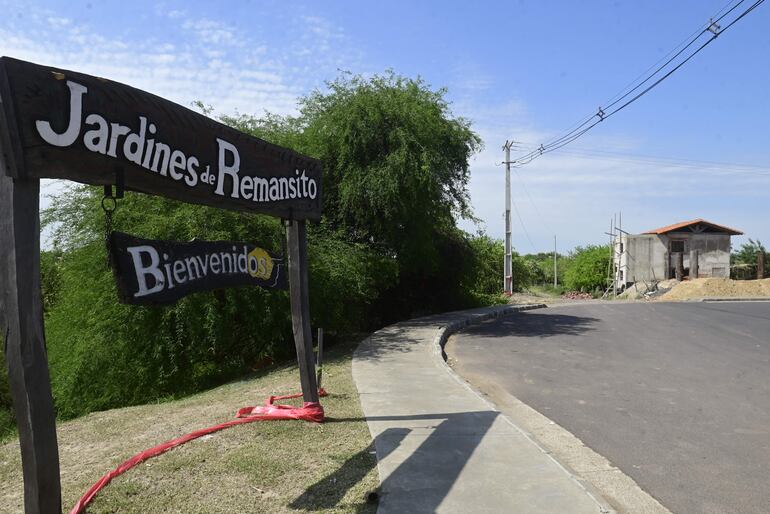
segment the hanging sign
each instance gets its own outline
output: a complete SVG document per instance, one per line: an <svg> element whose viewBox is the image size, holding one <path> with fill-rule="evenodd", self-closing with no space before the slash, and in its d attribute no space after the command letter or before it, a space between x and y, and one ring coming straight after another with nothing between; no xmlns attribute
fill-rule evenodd
<svg viewBox="0 0 770 514"><path fill-rule="evenodd" d="M126 85L89 75L2 57L0 61L0 146L5 150L0 158L1 173L17 178L64 178L94 185L115 184L117 174L122 175L126 189L173 198L178 200L235 210L260 212L287 219L319 219L321 214L321 162L245 134L172 102Z"/></svg>
<svg viewBox="0 0 770 514"><path fill-rule="evenodd" d="M112 264L120 302L134 304L166 304L174 302L190 293L237 286L250 285L268 288L287 289L285 260L269 251L249 243L224 241L209 242L204 241L179 242L143 239L120 232L112 232L110 246Z"/></svg>

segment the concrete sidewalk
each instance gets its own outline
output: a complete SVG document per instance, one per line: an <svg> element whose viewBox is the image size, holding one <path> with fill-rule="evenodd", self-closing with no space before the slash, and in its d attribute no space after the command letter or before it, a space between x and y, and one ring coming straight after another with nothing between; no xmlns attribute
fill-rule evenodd
<svg viewBox="0 0 770 514"><path fill-rule="evenodd" d="M375 441L381 485L380 513L454 512L461 513L612 513L608 504L556 461L525 433L494 408L453 372L443 361L440 346L449 334L471 323L528 307L501 306L445 314L399 323L376 332L359 346L353 360L353 373L369 428Z"/></svg>

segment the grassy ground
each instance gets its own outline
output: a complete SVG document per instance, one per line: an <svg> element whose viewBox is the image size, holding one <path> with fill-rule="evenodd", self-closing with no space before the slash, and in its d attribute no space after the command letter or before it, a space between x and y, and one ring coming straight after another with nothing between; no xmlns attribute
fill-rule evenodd
<svg viewBox="0 0 770 514"><path fill-rule="evenodd" d="M377 506L366 502L366 495L377 488L378 480L371 438L362 415L356 389L351 376L351 355L354 344L329 349L324 368L324 386L331 395L322 400L327 417L326 423L316 424L300 421L268 421L237 426L191 442L139 465L113 481L95 498L88 513L151 513L155 512L202 513L276 513L300 511L349 512L375 512ZM69 509L97 478L137 452L194 430L232 419L238 407L261 404L267 396L298 392L299 374L294 365L270 369L256 376L177 401L104 411L59 424L58 431L64 508ZM23 512L22 481L18 440L11 440L0 445L0 512Z"/></svg>

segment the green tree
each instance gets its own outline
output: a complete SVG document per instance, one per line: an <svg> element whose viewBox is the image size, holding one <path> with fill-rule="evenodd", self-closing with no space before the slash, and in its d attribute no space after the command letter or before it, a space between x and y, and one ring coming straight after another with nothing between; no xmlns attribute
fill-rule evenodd
<svg viewBox="0 0 770 514"><path fill-rule="evenodd" d="M503 272L505 251L503 241L495 239L480 231L477 235L469 237L475 259L473 272L470 278L470 289L480 295L499 295L503 288Z"/></svg>
<svg viewBox="0 0 770 514"><path fill-rule="evenodd" d="M418 265L433 264L439 259L433 237L436 229L454 227L455 216L470 217L470 210L467 189L470 156L480 149L481 139L471 130L468 120L452 117L443 89L433 90L420 79L410 79L389 73L369 79L345 76L328 84L329 92L316 91L302 101L300 119L305 127L307 150L325 162L325 216L329 222L355 240L383 244L396 253L400 260Z"/></svg>
<svg viewBox="0 0 770 514"><path fill-rule="evenodd" d="M553 261L553 252L542 252L535 254L528 254L524 256L528 266L531 271L532 281L533 284L541 284L547 286L552 285L554 276ZM564 274L569 263L569 257L557 253L557 266L558 282L563 284Z"/></svg>
<svg viewBox="0 0 770 514"><path fill-rule="evenodd" d="M392 286L382 293L378 305L384 321L447 308L458 308L468 301L463 275L469 266L471 248L466 237L456 229L456 218L471 216L467 190L470 156L481 148L481 139L471 130L469 121L452 116L444 89L432 90L422 79L409 79L390 72L368 78L346 74L319 90L300 100L300 114L294 118L269 115L258 118L249 115L225 119L239 129L321 159L324 163L324 218L314 232L355 244L363 244L392 259L399 270Z"/></svg>
<svg viewBox="0 0 770 514"><path fill-rule="evenodd" d="M432 90L423 82L388 74L367 79L345 76L301 100L299 116L226 117L222 120L238 129L324 160L324 218L309 228L311 315L313 326L323 326L330 335L366 330L399 318L475 304L475 269L486 261L455 223L457 217L470 215L467 190L469 156L481 146L467 121L452 116L442 90ZM104 221L98 188L76 186L61 194L44 215L44 225L52 226L54 251L46 258L45 273L50 292L46 315L51 376L57 408L65 418L95 410L185 394L242 374L264 359L290 356L293 348L287 293L251 288L238 288L190 295L171 306L159 308L117 304L103 241ZM248 240L276 250L283 246L283 230L278 219L231 212L127 192L114 216L114 228L148 238L179 240Z"/></svg>
<svg viewBox="0 0 770 514"><path fill-rule="evenodd" d="M585 247L578 247L571 253L569 266L565 272L564 281L565 285L568 289L589 292L599 290L606 286L607 278L607 272L610 261L610 249L608 245L600 246L590 245Z"/></svg>
<svg viewBox="0 0 770 514"><path fill-rule="evenodd" d="M768 263L768 253L762 243L758 240L749 239L747 243L742 244L740 248L731 254L731 262L733 278L746 279L752 279L757 277L758 255L762 252L765 256L765 262ZM765 276L768 276L770 269L765 269Z"/></svg>

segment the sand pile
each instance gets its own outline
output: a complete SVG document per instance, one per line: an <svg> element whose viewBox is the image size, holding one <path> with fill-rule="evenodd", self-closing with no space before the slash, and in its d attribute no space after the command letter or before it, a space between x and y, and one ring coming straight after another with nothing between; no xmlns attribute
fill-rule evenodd
<svg viewBox="0 0 770 514"><path fill-rule="evenodd" d="M701 278L682 282L674 286L670 291L658 298L663 301L676 300L683 300L714 297L770 297L770 278L759 280L734 280L719 278Z"/></svg>

